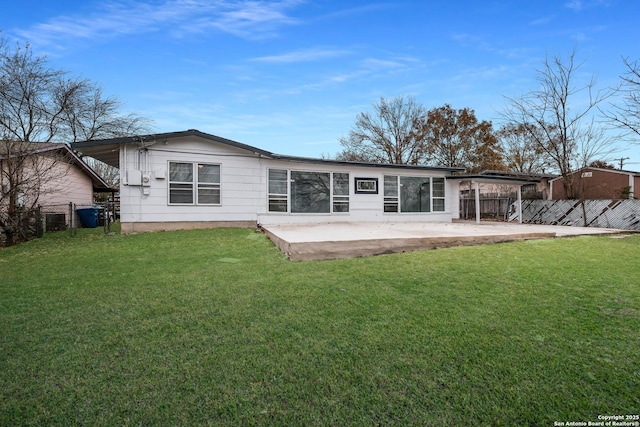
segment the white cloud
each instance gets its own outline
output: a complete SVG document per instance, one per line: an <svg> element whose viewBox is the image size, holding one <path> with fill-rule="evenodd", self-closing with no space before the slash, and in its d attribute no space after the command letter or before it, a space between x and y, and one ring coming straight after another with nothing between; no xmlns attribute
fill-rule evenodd
<svg viewBox="0 0 640 427"><path fill-rule="evenodd" d="M565 3L566 8L579 12L583 10L595 7L602 6L606 7L609 6L609 0L571 0Z"/></svg>
<svg viewBox="0 0 640 427"><path fill-rule="evenodd" d="M278 55L266 56L254 58L250 61L273 63L287 63L310 62L347 55L351 52L344 50L323 49L319 48L320 49L311 49L299 50Z"/></svg>
<svg viewBox="0 0 640 427"><path fill-rule="evenodd" d="M299 21L289 16L284 11L302 2L298 0L267 1L256 1L244 0L232 2L220 2L210 6L208 1L202 1L204 11L211 14L203 17L183 28L186 31L205 31L211 28L245 38L256 39L274 36L274 30L282 25L292 25ZM203 10L199 10L197 15L202 15Z"/></svg>
<svg viewBox="0 0 640 427"><path fill-rule="evenodd" d="M363 77L366 73L363 71L355 71L353 72L334 75L328 78L326 82L335 83L343 83L356 79Z"/></svg>
<svg viewBox="0 0 640 427"><path fill-rule="evenodd" d="M534 26L540 26L549 24L554 21L557 17L554 15L551 15L543 17L530 21L532 22L529 22L529 25Z"/></svg>
<svg viewBox="0 0 640 427"><path fill-rule="evenodd" d="M388 69L392 69L404 67L405 65L404 63L394 60L384 60L372 58L364 59L363 64L364 68L372 70Z"/></svg>
<svg viewBox="0 0 640 427"><path fill-rule="evenodd" d="M16 31L17 35L34 44L47 45L55 45L68 40L94 40L150 32L163 31L175 35L205 32L212 29L251 39L273 36L279 27L296 23L295 19L287 15L287 11L300 3L300 0L259 1L243 0L167 0L161 3L138 1L110 1L98 4L97 8L88 14L80 15L61 15L27 29Z"/></svg>
<svg viewBox="0 0 640 427"><path fill-rule="evenodd" d="M564 4L566 7L573 10L578 11L582 10L584 6L582 0L572 0Z"/></svg>

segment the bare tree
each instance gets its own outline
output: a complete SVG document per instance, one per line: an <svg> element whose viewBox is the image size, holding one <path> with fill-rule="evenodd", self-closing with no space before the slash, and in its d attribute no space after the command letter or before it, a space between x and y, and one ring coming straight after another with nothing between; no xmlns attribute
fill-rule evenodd
<svg viewBox="0 0 640 427"><path fill-rule="evenodd" d="M83 157L82 160L95 172L112 188L117 188L119 184L120 180L119 170L118 169L92 157Z"/></svg>
<svg viewBox="0 0 640 427"><path fill-rule="evenodd" d="M34 55L29 45L17 45L13 49L0 35L0 232L9 244L19 240L25 211L36 206L42 194L50 190L51 183L59 180L69 170L69 159L60 153L71 153L64 145L58 144L63 150L51 149L53 143L71 143L83 140L115 137L148 132L149 120L133 115L123 115L118 112L121 105L115 98L104 97L101 88L90 80L71 77L67 72L50 67L45 58Z"/></svg>
<svg viewBox="0 0 640 427"><path fill-rule="evenodd" d="M612 95L611 91L596 90L596 81L594 77L583 84L578 84L578 72L584 63L575 63L575 50L566 59L559 56L545 59L537 72L540 88L524 95L520 98L507 98L511 105L503 115L511 125L524 125L536 147L544 153L563 178L565 193L570 198L580 198L579 186L571 172L587 165L591 160L604 157L613 152L613 140L596 121L597 106Z"/></svg>
<svg viewBox="0 0 640 427"><path fill-rule="evenodd" d="M60 144L38 143L19 141L0 141L0 235L4 240L6 246L28 239L28 231L35 207L39 204L41 198L47 194L58 190L56 183L62 182L69 170L72 156L66 146Z"/></svg>
<svg viewBox="0 0 640 427"><path fill-rule="evenodd" d="M544 152L536 142L543 139L543 131L533 124L510 124L504 126L496 133L502 147L505 166L512 171L529 174L534 173L543 173L549 168L549 164Z"/></svg>
<svg viewBox="0 0 640 427"><path fill-rule="evenodd" d="M48 65L45 57L36 57L28 44L11 48L4 38L0 38L0 139L16 141L59 142L71 143L84 140L107 138L142 133L148 130L149 121L133 114L121 115L118 111L122 106L117 99L103 96L102 89L90 80L71 77L66 71L55 69Z"/></svg>
<svg viewBox="0 0 640 427"><path fill-rule="evenodd" d="M455 167L466 167L469 172L476 172L487 169L500 170L505 168L502 162L501 151L491 123L487 121L478 121L473 110L468 108L456 110L446 103L445 105L428 111L426 119L423 123L422 128L425 140L425 151L429 161L440 166Z"/></svg>
<svg viewBox="0 0 640 427"><path fill-rule="evenodd" d="M119 169L105 163L92 157L82 157L82 160L112 188L118 188L120 181L120 173ZM99 193L94 196L94 200L97 202L108 202L111 195L110 193Z"/></svg>
<svg viewBox="0 0 640 427"><path fill-rule="evenodd" d="M626 73L621 76L621 84L616 90L622 94L623 101L623 105L613 105L611 112L603 114L617 126L636 139L640 136L640 62L637 60L632 62L627 58L623 58L623 62L627 69Z"/></svg>
<svg viewBox="0 0 640 427"><path fill-rule="evenodd" d="M342 160L363 161L377 163L404 164L417 164L423 162L425 158L424 138L420 126L421 120L426 114L426 110L411 97L399 97L389 99L381 98L379 103L373 104L373 113L359 113L354 126L347 136L339 139L344 150L336 157Z"/></svg>

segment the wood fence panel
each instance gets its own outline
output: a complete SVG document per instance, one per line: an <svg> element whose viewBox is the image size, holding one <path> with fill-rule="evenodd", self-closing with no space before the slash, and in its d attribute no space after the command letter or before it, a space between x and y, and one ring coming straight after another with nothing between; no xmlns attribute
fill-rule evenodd
<svg viewBox="0 0 640 427"><path fill-rule="evenodd" d="M523 200L522 210L524 223L575 226L583 226L632 230L640 230L640 199L624 199L622 200L555 200L551 201L543 200ZM509 220L516 220L517 216L511 214ZM518 211L512 208L511 212Z"/></svg>

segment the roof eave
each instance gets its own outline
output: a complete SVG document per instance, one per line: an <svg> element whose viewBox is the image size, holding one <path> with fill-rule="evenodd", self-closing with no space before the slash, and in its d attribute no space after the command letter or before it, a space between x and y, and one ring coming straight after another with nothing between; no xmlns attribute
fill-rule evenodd
<svg viewBox="0 0 640 427"><path fill-rule="evenodd" d="M510 176L486 175L475 174L471 175L458 175L451 178L461 182L466 181L484 183L503 184L522 185L540 183L542 180L539 178L519 178Z"/></svg>
<svg viewBox="0 0 640 427"><path fill-rule="evenodd" d="M81 151L85 152L88 156L92 156L91 151L95 154L98 152L94 150L83 150L83 148L89 148L102 147L113 150L123 144L142 144L155 142L163 140L182 138L190 136L194 136L213 141L250 152L253 154L263 158L294 162L356 166L386 168L400 168L410 170L428 170L454 173L455 172L463 172L466 168L458 167L450 167L419 165L407 165L359 162L312 158L276 154L262 149L218 136L205 133L194 129L184 131L173 132L97 140L91 140L72 144L73 146Z"/></svg>
<svg viewBox="0 0 640 427"><path fill-rule="evenodd" d="M228 145L237 148L265 157L270 157L273 153L240 142L224 138L214 135L206 133L193 129L190 130L143 135L139 135L99 140L91 140L74 143L73 146L80 149L85 147L108 146L127 144L142 144L172 139L194 136Z"/></svg>
<svg viewBox="0 0 640 427"><path fill-rule="evenodd" d="M351 161L347 161L332 159L323 159L303 157L284 155L276 154L272 154L271 158L275 160L306 163L343 165L346 166L355 166L381 168L392 168L412 170L428 170L448 172L463 172L466 168L458 167L448 167L440 166L418 165L397 164L381 163L375 163Z"/></svg>

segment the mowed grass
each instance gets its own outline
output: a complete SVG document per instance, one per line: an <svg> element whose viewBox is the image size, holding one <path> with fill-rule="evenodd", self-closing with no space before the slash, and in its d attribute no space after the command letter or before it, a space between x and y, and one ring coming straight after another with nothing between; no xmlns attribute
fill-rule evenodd
<svg viewBox="0 0 640 427"><path fill-rule="evenodd" d="M597 421L598 415L638 414L640 406L640 237L579 237L437 250L345 260L294 263L286 260L265 236L243 228L106 236L98 230L83 231L73 238L61 233L0 251L0 425L423 425L442 426L471 425L540 426L569 421Z"/></svg>

